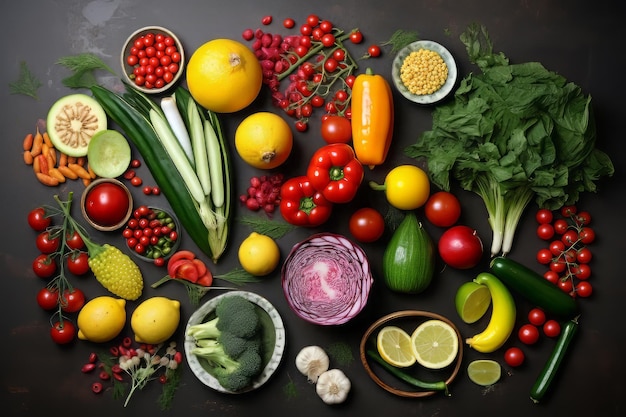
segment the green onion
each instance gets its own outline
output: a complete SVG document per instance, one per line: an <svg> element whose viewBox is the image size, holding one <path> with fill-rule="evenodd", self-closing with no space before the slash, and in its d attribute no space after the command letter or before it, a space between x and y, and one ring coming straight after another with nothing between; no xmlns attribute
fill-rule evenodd
<svg viewBox="0 0 626 417"><path fill-rule="evenodd" d="M192 144L194 158L196 162L196 172L205 194L208 196L211 192L212 189L211 184L210 171L208 161L207 151L205 143L205 137L204 128L200 114L192 98L190 96L187 111L187 122L189 126Z"/></svg>
<svg viewBox="0 0 626 417"><path fill-rule="evenodd" d="M165 97L161 99L161 106L163 113L175 136L188 159L191 165L195 166L194 154L192 148L191 140L186 126L179 111L173 96L169 97Z"/></svg>
<svg viewBox="0 0 626 417"><path fill-rule="evenodd" d="M219 141L216 133L210 121L206 120L204 124L204 129L207 153L209 162L210 175L212 184L211 193L212 200L215 207L222 207L224 204L224 185L223 164Z"/></svg>

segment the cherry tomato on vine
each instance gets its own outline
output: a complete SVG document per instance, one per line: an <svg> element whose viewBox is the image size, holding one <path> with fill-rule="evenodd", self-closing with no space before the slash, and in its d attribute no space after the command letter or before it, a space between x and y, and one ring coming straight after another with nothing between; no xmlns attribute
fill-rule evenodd
<svg viewBox="0 0 626 417"><path fill-rule="evenodd" d="M525 356L523 352L520 348L516 347L512 347L507 349L504 355L504 359L507 364L512 367L517 367L521 366L524 362Z"/></svg>
<svg viewBox="0 0 626 417"><path fill-rule="evenodd" d="M349 36L350 40L353 44L358 44L362 42L363 40L363 36L361 32L357 30L353 31L352 31Z"/></svg>
<svg viewBox="0 0 626 417"><path fill-rule="evenodd" d="M47 310L51 310L56 308L58 304L58 299L59 297L57 289L51 289L47 287L43 287L38 293L36 299L38 304L42 309Z"/></svg>
<svg viewBox="0 0 626 417"><path fill-rule="evenodd" d="M574 216L577 212L577 207L572 205L568 205L561 208L561 215L566 218Z"/></svg>
<svg viewBox="0 0 626 417"><path fill-rule="evenodd" d="M560 278L560 275L556 272L551 270L547 270L543 275L545 279L553 284L557 285Z"/></svg>
<svg viewBox="0 0 626 417"><path fill-rule="evenodd" d="M540 249L537 253L536 258L538 262L545 265L551 263L553 258L553 256L552 252L548 249L542 248L544 249Z"/></svg>
<svg viewBox="0 0 626 417"><path fill-rule="evenodd" d="M385 228L384 218L381 213L372 208L366 207L356 210L351 216L349 222L349 228L350 232L355 238L361 242L373 242L379 239L383 235Z"/></svg>
<svg viewBox="0 0 626 417"><path fill-rule="evenodd" d="M562 259L558 259L549 263L549 267L551 271L553 271L557 273L560 273L564 272L567 267L567 263L563 260Z"/></svg>
<svg viewBox="0 0 626 417"><path fill-rule="evenodd" d="M57 251L60 245L60 236L51 237L49 231L43 231L37 236L36 241L36 246L39 251L45 254L50 254Z"/></svg>
<svg viewBox="0 0 626 417"><path fill-rule="evenodd" d="M557 337L560 333L561 331L561 327L559 323L555 320L550 320L546 321L543 326L543 330L544 334L548 337L553 338Z"/></svg>
<svg viewBox="0 0 626 417"><path fill-rule="evenodd" d="M335 59L331 57L332 58L327 58L324 63L324 69L328 72L333 72L337 69L338 65L338 63Z"/></svg>
<svg viewBox="0 0 626 417"><path fill-rule="evenodd" d="M457 197L452 193L445 191L438 191L430 196L424 206L425 215L428 221L434 225L440 227L448 227L454 225L460 217L461 213L461 206Z"/></svg>
<svg viewBox="0 0 626 417"><path fill-rule="evenodd" d="M323 119L321 125L321 135L323 140L328 144L339 143L348 143L352 138L352 129L350 120L342 116L336 115L329 115Z"/></svg>
<svg viewBox="0 0 626 417"><path fill-rule="evenodd" d="M76 288L71 289L73 290L65 290L59 300L62 310L69 313L73 313L78 311L84 306L85 302L85 296L82 290Z"/></svg>
<svg viewBox="0 0 626 417"><path fill-rule="evenodd" d="M79 232L74 231L73 233L69 234L66 235L66 245L71 249L76 250L80 250L84 248L85 246L84 242L82 238L78 233Z"/></svg>
<svg viewBox="0 0 626 417"><path fill-rule="evenodd" d="M377 57L381 55L381 50L379 46L377 45L372 45L368 47L368 52L369 56L373 57Z"/></svg>
<svg viewBox="0 0 626 417"><path fill-rule="evenodd" d="M586 244L584 245L591 244L595 239L595 232L592 228L588 227L584 227L580 230L579 234L579 238L581 242L581 243Z"/></svg>
<svg viewBox="0 0 626 417"><path fill-rule="evenodd" d="M577 224L582 226L589 225L591 221L591 216L589 212L585 211L581 211L575 215L574 219Z"/></svg>
<svg viewBox="0 0 626 417"><path fill-rule="evenodd" d="M560 240L555 240L550 243L549 249L554 256L559 256L565 249L565 244Z"/></svg>
<svg viewBox="0 0 626 417"><path fill-rule="evenodd" d="M565 233L568 230L569 226L566 220L562 219L558 219L554 221L553 226L555 230L556 233L561 235Z"/></svg>
<svg viewBox="0 0 626 417"><path fill-rule="evenodd" d="M324 33L330 33L333 29L333 23L327 20L324 20L319 23L320 30L321 28Z"/></svg>
<svg viewBox="0 0 626 417"><path fill-rule="evenodd" d="M577 284L575 288L576 294L581 297L585 298L590 297L593 291L592 285L588 282L586 281L582 281Z"/></svg>
<svg viewBox="0 0 626 417"><path fill-rule="evenodd" d="M540 326L544 324L546 319L546 317L545 313L542 309L538 308L532 308L528 314L528 319L531 324L536 326Z"/></svg>
<svg viewBox="0 0 626 417"><path fill-rule="evenodd" d="M295 26L295 22L294 19L290 18L285 18L283 21L283 26L288 29L290 29L294 27Z"/></svg>
<svg viewBox="0 0 626 417"><path fill-rule="evenodd" d="M574 267L572 271L578 280L587 280L591 275L591 269L589 265L587 264L580 264L575 267Z"/></svg>
<svg viewBox="0 0 626 417"><path fill-rule="evenodd" d="M555 233L554 228L550 223L543 223L538 226L537 231L537 233L536 231L538 237L543 240L548 240L552 239Z"/></svg>
<svg viewBox="0 0 626 417"><path fill-rule="evenodd" d="M55 260L46 254L42 254L37 256L33 262L32 267L35 274L39 277L44 279L52 277L55 273L57 269L57 265Z"/></svg>
<svg viewBox="0 0 626 417"><path fill-rule="evenodd" d="M335 41L335 36L331 33L325 33L321 38L321 40L322 44L326 47L331 47L334 45ZM340 49L337 51L341 51ZM334 58L334 53L333 56Z"/></svg>
<svg viewBox="0 0 626 417"><path fill-rule="evenodd" d="M298 120L297 122L296 120L295 126L296 130L300 132L305 132L308 128L308 124L307 122L302 120Z"/></svg>
<svg viewBox="0 0 626 417"><path fill-rule="evenodd" d="M571 279L563 279L559 281L557 285L562 291L569 294L574 289L573 284Z"/></svg>
<svg viewBox="0 0 626 417"><path fill-rule="evenodd" d="M575 230L571 229L562 234L561 239L566 246L570 246L574 244L578 241L578 232Z"/></svg>
<svg viewBox="0 0 626 417"><path fill-rule="evenodd" d="M340 49L336 49L333 53L333 58L334 58L339 62L343 61L345 58L345 52L344 50L339 48ZM334 41L334 36L329 34L331 36L333 36L333 43Z"/></svg>
<svg viewBox="0 0 626 417"><path fill-rule="evenodd" d="M39 207L30 211L27 218L29 226L36 231L43 231L50 226L51 222L51 218L46 216L45 208Z"/></svg>
<svg viewBox="0 0 626 417"><path fill-rule="evenodd" d="M302 26L301 24L300 31L301 35L306 36L304 37L311 36L313 30L311 25L307 24L303 24Z"/></svg>
<svg viewBox="0 0 626 417"><path fill-rule="evenodd" d="M76 328L73 323L66 319L62 321L63 322L58 321L54 323L50 330L50 335L53 341L58 344L67 344L74 340L76 333Z"/></svg>
<svg viewBox="0 0 626 417"><path fill-rule="evenodd" d="M541 209L537 211L536 215L536 219L539 224L544 224L551 223L553 219L553 214L551 210L547 209Z"/></svg>
<svg viewBox="0 0 626 417"><path fill-rule="evenodd" d="M520 327L518 333L518 337L521 342L527 345L531 345L536 343L538 341L540 334L538 329L535 325L531 324L525 324Z"/></svg>
<svg viewBox="0 0 626 417"><path fill-rule="evenodd" d="M306 21L309 26L313 27L318 25L319 21L320 21L318 16L314 14L310 14L309 16L308 14Z"/></svg>
<svg viewBox="0 0 626 417"><path fill-rule="evenodd" d="M592 252L587 248L585 247L579 250L578 249L576 256L576 260L581 264L588 264L592 259Z"/></svg>
<svg viewBox="0 0 626 417"><path fill-rule="evenodd" d="M74 252L70 253L67 257L67 266L69 271L76 276L80 276L86 274L90 270L89 263L89 255L85 252L81 251L79 252Z"/></svg>

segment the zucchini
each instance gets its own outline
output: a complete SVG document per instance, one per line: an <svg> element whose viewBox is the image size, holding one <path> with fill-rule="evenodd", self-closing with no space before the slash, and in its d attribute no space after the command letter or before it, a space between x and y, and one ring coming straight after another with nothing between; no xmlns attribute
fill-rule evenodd
<svg viewBox="0 0 626 417"><path fill-rule="evenodd" d="M393 234L383 254L383 274L386 285L393 291L404 293L419 293L425 290L430 284L434 275L435 259L435 251L433 242L421 223L417 219L413 211L409 211Z"/></svg>
<svg viewBox="0 0 626 417"><path fill-rule="evenodd" d="M152 175L184 228L202 252L212 257L212 254L208 239L208 230L198 213L198 205L187 189L181 176L161 144L153 127L147 119L126 100L112 91L100 86L93 86L91 90L94 96L102 106L113 121L120 126L141 154Z"/></svg>
<svg viewBox="0 0 626 417"><path fill-rule="evenodd" d="M542 276L529 268L509 258L501 257L496 257L491 260L490 268L492 273L499 278L510 288L517 292L535 305L543 309L546 313L555 315L562 318L571 319L579 314L578 306L575 299L561 290L556 286L548 281Z"/></svg>
<svg viewBox="0 0 626 417"><path fill-rule="evenodd" d="M533 386L531 390L530 398L534 403L538 403L543 399L556 375L566 353L578 329L578 316L565 324L563 328L551 355Z"/></svg>

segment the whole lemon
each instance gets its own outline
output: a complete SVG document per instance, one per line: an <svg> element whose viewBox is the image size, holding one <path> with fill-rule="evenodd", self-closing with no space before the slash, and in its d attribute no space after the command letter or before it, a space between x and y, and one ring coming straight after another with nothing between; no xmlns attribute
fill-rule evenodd
<svg viewBox="0 0 626 417"><path fill-rule="evenodd" d="M386 176L384 186L388 202L393 206L401 210L413 210L422 207L427 201L430 194L430 181L425 171L418 167L413 165L400 165L391 170Z"/></svg>
<svg viewBox="0 0 626 417"><path fill-rule="evenodd" d="M238 257L241 265L243 269L252 275L257 276L265 276L272 272L278 265L280 258L280 249L274 240L270 237L253 231L248 237L243 240L239 248Z"/></svg>
<svg viewBox="0 0 626 417"><path fill-rule="evenodd" d="M247 163L255 168L264 169L272 169L277 167L285 162L290 154L293 146L293 135L290 126L282 117L270 112L258 112L250 115L243 120L236 129L235 136L235 147L240 157Z"/></svg>
<svg viewBox="0 0 626 417"><path fill-rule="evenodd" d="M174 334L178 327L180 320L180 301L162 297L153 297L147 299L138 305L133 312L131 318L131 327L135 335L135 339L138 343L157 344L165 342Z"/></svg>
<svg viewBox="0 0 626 417"><path fill-rule="evenodd" d="M87 302L80 311L77 319L78 331L78 338L82 340L87 340L93 342L100 343L109 341L116 337L122 330L126 322L126 312L125 308L126 302L124 299L107 296L99 296Z"/></svg>
<svg viewBox="0 0 626 417"><path fill-rule="evenodd" d="M254 54L248 47L237 41L228 39L214 39L203 44L192 54L187 65L186 75L187 85L192 96L200 105L209 110L220 113L229 113L238 111L246 107L253 102L258 95L262 86L262 67Z"/></svg>

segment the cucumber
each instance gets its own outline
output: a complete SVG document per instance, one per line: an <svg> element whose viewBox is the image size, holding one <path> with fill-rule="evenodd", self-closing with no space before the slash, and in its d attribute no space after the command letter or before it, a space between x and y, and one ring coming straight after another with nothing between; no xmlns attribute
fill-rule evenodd
<svg viewBox="0 0 626 417"><path fill-rule="evenodd" d="M131 148L126 138L116 130L106 129L94 134L89 142L88 147L87 157L89 161L89 165L97 176L104 178L115 178L123 174L127 169L131 161Z"/></svg>
<svg viewBox="0 0 626 417"><path fill-rule="evenodd" d="M386 285L393 291L404 293L419 293L425 290L430 284L434 275L435 259L435 253L433 241L416 217L413 211L409 211L393 234L383 254L383 274Z"/></svg>
<svg viewBox="0 0 626 417"><path fill-rule="evenodd" d="M538 403L543 399L556 375L570 345L578 329L578 320L575 318L566 323L563 328L551 355L533 386L531 390L530 398L534 403Z"/></svg>
<svg viewBox="0 0 626 417"><path fill-rule="evenodd" d="M567 319L571 319L579 314L578 306L575 299L561 290L556 286L548 281L542 276L529 268L509 258L501 257L496 257L492 259L490 266L491 272L502 281L510 288L518 293L535 305L543 309L546 313Z"/></svg>

